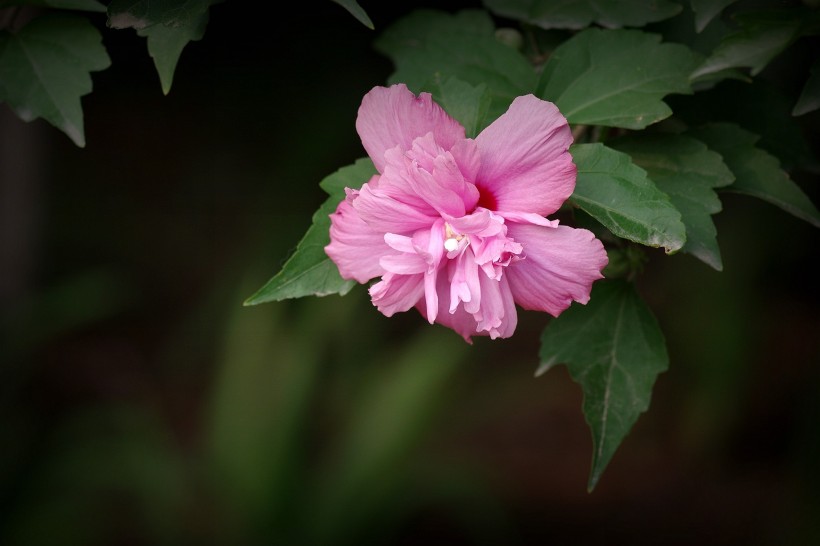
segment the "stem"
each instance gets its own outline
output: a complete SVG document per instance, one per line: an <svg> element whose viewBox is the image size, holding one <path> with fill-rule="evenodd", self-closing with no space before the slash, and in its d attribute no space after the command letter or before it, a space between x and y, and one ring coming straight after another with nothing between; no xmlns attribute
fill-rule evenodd
<svg viewBox="0 0 820 546"><path fill-rule="evenodd" d="M585 134L589 127L588 125L577 125L572 129L572 133L573 141L578 141L580 137Z"/></svg>

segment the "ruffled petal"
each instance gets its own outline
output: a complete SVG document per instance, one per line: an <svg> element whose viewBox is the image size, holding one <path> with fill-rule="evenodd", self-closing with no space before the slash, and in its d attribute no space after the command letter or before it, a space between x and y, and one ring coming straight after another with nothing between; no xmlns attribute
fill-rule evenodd
<svg viewBox="0 0 820 546"><path fill-rule="evenodd" d="M343 200L338 206L336 211L330 215L331 222L330 233L331 243L325 247L325 252L337 266L342 277L346 279L354 279L360 283L364 283L383 274L384 270L379 264L380 258L394 252L385 242L383 234L373 230L361 219L349 200Z"/></svg>
<svg viewBox="0 0 820 546"><path fill-rule="evenodd" d="M436 142L432 133L413 140L412 149L404 151L397 147L385 151L385 164L378 188L391 197L427 214L461 216L468 210L472 210L478 201L479 193L475 185L465 179L453 154L445 150ZM469 154L465 151L466 158L462 160L467 168L473 168Z"/></svg>
<svg viewBox="0 0 820 546"><path fill-rule="evenodd" d="M436 314L435 322L444 326L452 329L464 338L468 343L472 343L471 336L478 335L483 335L476 332L476 321L471 314L467 313L461 305L451 314L449 310L450 292L450 283L447 275L442 273L437 275L436 284L436 291L437 295L436 300L438 307ZM427 306L426 302L422 302L416 307L426 318L427 314Z"/></svg>
<svg viewBox="0 0 820 546"><path fill-rule="evenodd" d="M568 151L573 138L566 120L552 103L527 95L514 100L507 112L480 133L476 139L481 158L481 163L476 183L482 195L479 204L497 211L526 212L545 216L555 212L574 191L577 170Z"/></svg>
<svg viewBox="0 0 820 546"><path fill-rule="evenodd" d="M358 111L356 127L365 149L379 172L383 172L385 162L384 155L386 151L397 146L404 150L410 150L414 139L432 132L437 143L447 151L457 142L465 138L464 128L433 101L430 93L422 93L417 97L403 84L397 84L389 87L376 87L366 94Z"/></svg>
<svg viewBox="0 0 820 546"><path fill-rule="evenodd" d="M513 223L508 226L508 234L516 241L523 245L525 257L506 268L506 272L515 302L524 309L542 311L557 316L569 306L573 300L587 304L593 281L603 278L601 271L608 261L603 245L590 231L563 226L549 227Z"/></svg>
<svg viewBox="0 0 820 546"><path fill-rule="evenodd" d="M398 200L384 191L385 183L381 180L378 188L372 188L369 184L365 184L352 204L356 211L364 222L374 230L383 233L393 233L398 234L414 232L419 229L428 228L437 220L439 216L431 216L429 210L421 210L413 205Z"/></svg>
<svg viewBox="0 0 820 546"><path fill-rule="evenodd" d="M517 312L515 308L514 299L506 277L502 277L498 282L480 274L482 299L480 314L477 321L477 329L481 335L489 335L492 339L511 337L517 325Z"/></svg>
<svg viewBox="0 0 820 546"><path fill-rule="evenodd" d="M398 312L404 312L416 306L424 296L424 288L423 275L395 275L391 273L386 273L380 282L373 285L369 290L372 302L385 316L389 317Z"/></svg>
<svg viewBox="0 0 820 546"><path fill-rule="evenodd" d="M468 343L472 343L471 336L489 336L493 339L511 337L517 325L517 313L513 296L505 277L498 281L488 279L479 272L480 279L475 279L475 283L480 283L481 289L476 291L476 295L480 295L481 306L474 314L465 310L465 304L458 305L452 312L449 307L451 288L451 281L446 274L439 274L436 285L438 296L438 310L435 322L452 329L464 338ZM417 307L421 313L425 315L426 307L425 302L420 302Z"/></svg>

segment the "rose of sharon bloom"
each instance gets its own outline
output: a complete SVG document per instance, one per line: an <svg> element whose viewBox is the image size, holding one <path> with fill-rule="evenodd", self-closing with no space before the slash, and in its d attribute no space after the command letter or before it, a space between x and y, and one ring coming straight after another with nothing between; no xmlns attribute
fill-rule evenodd
<svg viewBox="0 0 820 546"><path fill-rule="evenodd" d="M512 336L517 324L516 306L557 316L573 302L588 303L592 283L599 278L608 258L601 242L588 230L570 228L544 217L555 212L575 189L576 169L568 150L573 138L566 120L554 105L530 95L516 98L507 111L474 139L465 138L465 130L425 93L416 97L404 84L375 88L366 94L358 112L356 127L364 147L379 173L357 190L350 189L331 217L330 243L325 249L343 277L363 283L381 277L369 290L373 303L386 317L416 307L432 323L437 322L455 330L469 342L476 334L504 338Z"/></svg>

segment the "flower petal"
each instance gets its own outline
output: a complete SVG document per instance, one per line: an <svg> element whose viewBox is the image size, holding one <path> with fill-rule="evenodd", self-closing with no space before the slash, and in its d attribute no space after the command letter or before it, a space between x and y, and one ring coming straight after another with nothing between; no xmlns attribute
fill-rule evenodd
<svg viewBox="0 0 820 546"><path fill-rule="evenodd" d="M477 329L484 335L488 335L493 339L511 337L517 325L517 312L515 308L514 299L506 277L502 277L498 281L491 279L484 275L480 275L481 283L482 301L480 313L481 317L477 324Z"/></svg>
<svg viewBox="0 0 820 546"><path fill-rule="evenodd" d="M437 311L435 314L435 322L452 329L464 338L468 343L472 343L471 336L478 335L483 335L476 332L476 321L471 314L467 313L461 305L451 314L449 310L450 292L450 282L447 277L443 272L437 276L435 289L437 296L435 300L438 305ZM421 302L417 305L417 309L426 317L428 316L427 306L427 302Z"/></svg>
<svg viewBox="0 0 820 546"><path fill-rule="evenodd" d="M432 212L419 209L412 205L398 200L387 193L384 189L384 181L380 181L379 187L373 188L368 184L363 185L358 196L353 200L352 205L363 221L374 230L384 233L402 234L412 232L419 229L428 228L436 221L437 216L431 216Z"/></svg>
<svg viewBox="0 0 820 546"><path fill-rule="evenodd" d="M361 219L349 200L342 200L338 206L336 211L330 215L331 222L330 233L331 243L325 247L325 252L337 266L342 277L346 279L354 279L360 283L365 283L371 279L383 275L384 269L379 265L379 261L382 257L395 252L385 243L383 234L375 231L371 228Z"/></svg>
<svg viewBox="0 0 820 546"><path fill-rule="evenodd" d="M398 312L403 312L412 308L422 300L424 295L424 288L423 275L395 275L391 273L386 273L380 282L373 285L369 290L372 302L385 316L389 317Z"/></svg>
<svg viewBox="0 0 820 546"><path fill-rule="evenodd" d="M413 140L432 131L436 141L443 149L448 150L457 142L465 138L464 128L433 101L430 93L422 93L417 97L403 84L397 84L389 87L376 87L366 94L358 111L356 127L364 147L379 172L383 172L385 162L384 155L386 151L397 146L404 150L411 149Z"/></svg>
<svg viewBox="0 0 820 546"><path fill-rule="evenodd" d="M435 322L452 329L464 338L468 343L472 343L471 336L489 336L493 339L511 337L517 325L517 313L511 291L504 276L499 282L482 277L481 282L482 302L485 294L492 299L493 309L485 309L483 302L480 310L474 315L466 311L463 304L458 306L452 313L449 308L451 284L446 275L439 273L437 283L438 301L439 307ZM476 317L482 321L481 325L492 321L495 326L488 326L486 330L478 331L480 325ZM426 309L425 302L418 302L417 307L424 316Z"/></svg>
<svg viewBox="0 0 820 546"><path fill-rule="evenodd" d="M496 211L527 212L545 216L555 212L574 191L577 170L568 151L573 138L566 120L552 103L527 95L514 100L507 112L480 133L476 139L481 158L481 164L476 183L482 195L481 204L493 203Z"/></svg>
<svg viewBox="0 0 820 546"><path fill-rule="evenodd" d="M583 304L588 303L592 282L603 277L601 271L608 261L603 245L590 231L563 226L549 227L513 223L508 225L508 234L516 241L523 245L525 258L511 264L505 271L516 303L525 309L544 311L556 317L569 306L573 300Z"/></svg>

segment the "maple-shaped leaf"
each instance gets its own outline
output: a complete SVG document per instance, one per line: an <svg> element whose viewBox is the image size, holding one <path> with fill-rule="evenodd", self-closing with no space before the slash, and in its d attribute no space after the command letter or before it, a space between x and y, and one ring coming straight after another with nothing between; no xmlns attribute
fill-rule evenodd
<svg viewBox="0 0 820 546"><path fill-rule="evenodd" d="M64 132L77 146L84 147L85 143L81 97L92 91L90 72L103 70L110 65L110 60L98 30L84 17L56 14L36 18L16 33L0 32L0 100L5 101L25 122L41 117Z"/></svg>

